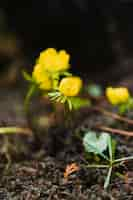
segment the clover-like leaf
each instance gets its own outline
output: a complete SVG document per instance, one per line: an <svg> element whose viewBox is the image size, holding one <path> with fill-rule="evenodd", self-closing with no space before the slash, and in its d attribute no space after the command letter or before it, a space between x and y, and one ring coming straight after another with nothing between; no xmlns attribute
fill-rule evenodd
<svg viewBox="0 0 133 200"><path fill-rule="evenodd" d="M86 151L89 152L96 154L98 154L106 159L109 159L105 156L103 152L108 148L108 144L110 136L109 134L104 132L99 135L101 136L97 137L96 134L96 132L92 131L88 131L90 132L86 133L83 139L83 144Z"/></svg>

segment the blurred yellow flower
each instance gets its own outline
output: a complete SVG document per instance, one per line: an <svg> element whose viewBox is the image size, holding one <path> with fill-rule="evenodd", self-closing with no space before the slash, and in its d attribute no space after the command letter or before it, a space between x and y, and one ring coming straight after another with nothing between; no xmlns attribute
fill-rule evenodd
<svg viewBox="0 0 133 200"><path fill-rule="evenodd" d="M69 61L70 57L69 54L67 54L65 50L62 50L58 52L57 53L56 49L52 48L49 48L40 53L40 56L38 60L38 64L39 64L44 68L45 68L46 71L51 72L55 72L64 71L68 69L69 67Z"/></svg>
<svg viewBox="0 0 133 200"><path fill-rule="evenodd" d="M43 69L41 65L37 64L38 65L35 65L32 75L32 76L37 84L38 84L40 89L45 90L50 90L52 87L52 81L48 73Z"/></svg>
<svg viewBox="0 0 133 200"><path fill-rule="evenodd" d="M116 105L120 104L125 103L127 102L130 96L129 92L127 88L123 87L116 88L108 87L106 90L106 95L108 100L111 104Z"/></svg>
<svg viewBox="0 0 133 200"><path fill-rule="evenodd" d="M70 97L78 95L82 87L82 80L78 77L66 77L62 79L59 85L59 90L63 95L68 96L72 96Z"/></svg>

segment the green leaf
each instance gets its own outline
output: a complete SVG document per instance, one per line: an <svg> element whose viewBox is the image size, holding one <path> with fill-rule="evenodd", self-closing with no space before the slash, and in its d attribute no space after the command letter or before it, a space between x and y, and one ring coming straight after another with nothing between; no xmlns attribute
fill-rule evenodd
<svg viewBox="0 0 133 200"><path fill-rule="evenodd" d="M27 73L27 72L23 70L22 72L24 79L30 82L33 82L33 80L30 74Z"/></svg>
<svg viewBox="0 0 133 200"><path fill-rule="evenodd" d="M55 101L59 98L61 97L61 93L56 91L52 91L54 92L50 92L48 93L48 97L49 97L51 101Z"/></svg>
<svg viewBox="0 0 133 200"><path fill-rule="evenodd" d="M60 102L64 104L66 102L67 98L68 97L63 96Z"/></svg>
<svg viewBox="0 0 133 200"><path fill-rule="evenodd" d="M73 107L72 103L70 99L67 99L68 107L70 111L71 111Z"/></svg>
<svg viewBox="0 0 133 200"><path fill-rule="evenodd" d="M127 104L121 104L121 106L120 104L118 108L119 110L119 114L121 114L121 115L125 113L126 113L127 109Z"/></svg>
<svg viewBox="0 0 133 200"><path fill-rule="evenodd" d="M55 91L51 92L49 92L48 95L49 97L60 96L60 93Z"/></svg>
<svg viewBox="0 0 133 200"><path fill-rule="evenodd" d="M55 101L65 104L65 102L71 112L72 108L73 109L77 110L81 108L82 107L86 106L90 106L91 103L90 102L88 99L84 99L77 97L68 97L63 95L58 91L53 91L48 93L48 97L49 97L51 101Z"/></svg>
<svg viewBox="0 0 133 200"><path fill-rule="evenodd" d="M108 160L107 156L106 156L102 153L108 148L108 144L109 138L110 137L108 133L101 133L99 137L96 136L96 132L92 131L88 131L90 132L86 133L83 139L83 144L86 151L89 152L96 154L98 154L104 158Z"/></svg>
<svg viewBox="0 0 133 200"><path fill-rule="evenodd" d="M98 97L102 96L103 92L101 87L100 86L96 84L91 84L93 85L89 85L87 88L87 92L93 97Z"/></svg>
<svg viewBox="0 0 133 200"><path fill-rule="evenodd" d="M130 97L127 102L120 105L119 104L119 108L117 109L119 109L119 113L122 114L126 113L126 112L131 110L132 108L133 110L133 98L131 97Z"/></svg>
<svg viewBox="0 0 133 200"><path fill-rule="evenodd" d="M73 75L69 72L65 71L60 73L62 74L61 75L66 76L69 77L67 76L71 76Z"/></svg>
<svg viewBox="0 0 133 200"><path fill-rule="evenodd" d="M63 97L62 96L58 96L60 97L56 98L56 102L58 102L62 103Z"/></svg>
<svg viewBox="0 0 133 200"><path fill-rule="evenodd" d="M72 97L70 98L69 98L71 102L73 109L77 110L81 108L81 107L90 106L91 104L91 103L88 99L84 99L79 97Z"/></svg>

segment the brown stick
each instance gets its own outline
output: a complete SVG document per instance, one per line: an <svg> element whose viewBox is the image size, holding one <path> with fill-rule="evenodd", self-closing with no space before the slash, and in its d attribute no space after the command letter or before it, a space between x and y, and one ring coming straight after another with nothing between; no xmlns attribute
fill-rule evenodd
<svg viewBox="0 0 133 200"><path fill-rule="evenodd" d="M19 127L15 127L11 126L12 127L8 126L10 127L0 127L0 135L3 134L4 135L5 134L9 134L7 135L12 134L20 134L30 136L32 135L32 130L28 128Z"/></svg>
<svg viewBox="0 0 133 200"><path fill-rule="evenodd" d="M94 107L91 109L95 109L93 110L100 112L105 115L120 121L125 122L129 124L133 125L133 120L131 120L125 117L123 117L115 113L110 112L105 110L105 109L98 107Z"/></svg>
<svg viewBox="0 0 133 200"><path fill-rule="evenodd" d="M133 132L123 130L117 129L112 128L100 125L96 126L96 128L101 130L104 131L111 132L112 133L119 134L127 136L132 136L133 138Z"/></svg>

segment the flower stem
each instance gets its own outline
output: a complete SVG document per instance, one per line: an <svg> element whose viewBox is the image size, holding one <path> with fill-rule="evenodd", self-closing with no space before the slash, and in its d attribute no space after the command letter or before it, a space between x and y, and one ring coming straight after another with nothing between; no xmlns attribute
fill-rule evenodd
<svg viewBox="0 0 133 200"><path fill-rule="evenodd" d="M36 89L36 85L35 84L31 84L33 85L30 85L29 89L24 101L24 110L26 114L28 111L30 100L33 95L34 94Z"/></svg>

